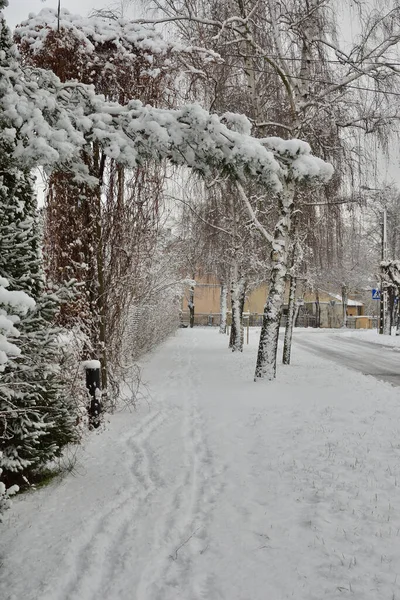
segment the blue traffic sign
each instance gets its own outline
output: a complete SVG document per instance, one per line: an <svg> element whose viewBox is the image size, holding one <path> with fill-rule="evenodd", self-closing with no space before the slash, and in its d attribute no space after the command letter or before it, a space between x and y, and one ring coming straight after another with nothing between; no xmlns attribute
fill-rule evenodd
<svg viewBox="0 0 400 600"><path fill-rule="evenodd" d="M372 299L375 300L380 300L381 298L381 294L379 289L372 289Z"/></svg>

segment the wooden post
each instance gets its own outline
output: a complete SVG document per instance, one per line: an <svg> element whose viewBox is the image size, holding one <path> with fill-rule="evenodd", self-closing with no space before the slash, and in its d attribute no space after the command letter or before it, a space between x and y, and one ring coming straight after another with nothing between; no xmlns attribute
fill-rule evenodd
<svg viewBox="0 0 400 600"><path fill-rule="evenodd" d="M85 369L86 379L86 386L91 397L91 400L89 408L89 425L93 428L98 428L101 423L101 397L100 374L100 365L99 361L92 360L94 361L84 361L83 365Z"/></svg>

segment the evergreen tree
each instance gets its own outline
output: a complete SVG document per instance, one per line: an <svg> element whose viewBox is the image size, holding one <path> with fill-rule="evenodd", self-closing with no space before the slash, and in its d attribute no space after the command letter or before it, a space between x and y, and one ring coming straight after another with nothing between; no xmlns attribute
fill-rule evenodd
<svg viewBox="0 0 400 600"><path fill-rule="evenodd" d="M58 340L59 330L53 326L60 302L57 296L46 292L42 260L40 249L41 243L32 177L29 171L15 156L15 146L18 134L7 123L7 114L3 111L0 115L0 276L8 280L11 290L27 292L37 303L26 315L20 316L18 345L22 354L10 358L1 376L0 395L0 414L2 418L0 433L1 478L7 484L26 478L32 471L58 455L65 444L76 440L76 416L73 404L65 392L58 364ZM12 67L15 60L8 29L2 20L0 36L0 67Z"/></svg>

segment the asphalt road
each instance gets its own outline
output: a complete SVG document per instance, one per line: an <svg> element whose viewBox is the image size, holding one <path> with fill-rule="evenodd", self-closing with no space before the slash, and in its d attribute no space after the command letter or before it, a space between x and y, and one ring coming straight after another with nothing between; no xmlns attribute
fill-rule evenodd
<svg viewBox="0 0 400 600"><path fill-rule="evenodd" d="M400 386L400 349L372 343L354 338L345 337L338 334L327 334L300 332L294 332L293 342L315 354L331 360L347 367L390 383L395 386Z"/></svg>

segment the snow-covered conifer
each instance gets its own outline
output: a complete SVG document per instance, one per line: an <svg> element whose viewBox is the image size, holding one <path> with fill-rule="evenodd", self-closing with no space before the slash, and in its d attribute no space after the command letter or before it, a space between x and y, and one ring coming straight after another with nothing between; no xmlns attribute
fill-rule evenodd
<svg viewBox="0 0 400 600"><path fill-rule="evenodd" d="M74 412L64 392L57 363L57 341L58 331L53 324L59 305L58 296L46 293L40 248L41 244L33 188L33 180L27 167L14 154L17 135L9 135L11 128L5 110L0 115L0 166L0 277L7 279L12 293L28 295L35 301L25 315L17 309L16 313L20 318L18 344L19 352L11 353L3 370L0 391L0 411L1 419L0 442L2 478L6 483L11 482L59 454L65 444L75 439ZM1 67L7 67L14 60L10 36L6 24L2 20L0 37L1 49ZM0 296L2 312L5 305Z"/></svg>

